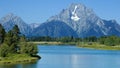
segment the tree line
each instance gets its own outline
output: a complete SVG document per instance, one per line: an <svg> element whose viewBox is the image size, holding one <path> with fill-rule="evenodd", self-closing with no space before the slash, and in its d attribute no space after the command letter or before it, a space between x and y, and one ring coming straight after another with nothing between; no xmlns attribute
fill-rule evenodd
<svg viewBox="0 0 120 68"><path fill-rule="evenodd" d="M22 34L21 34L19 29L17 25L14 26L10 31L6 32L2 25L0 23L0 57L6 57L11 54L27 54L31 56L33 56L37 54L37 46L36 46L33 44L25 42L27 41L25 36Z"/></svg>
<svg viewBox="0 0 120 68"><path fill-rule="evenodd" d="M98 37L94 36L81 38L77 38L70 36L72 37L60 37L58 38L46 36L38 37L30 37L29 36L28 41L48 41L46 42L53 41L66 43L71 42L77 42L75 43L80 42L84 42L88 43L92 42L90 43L95 42L109 46L113 46L120 45L120 37L118 36L112 35L110 36L104 36Z"/></svg>

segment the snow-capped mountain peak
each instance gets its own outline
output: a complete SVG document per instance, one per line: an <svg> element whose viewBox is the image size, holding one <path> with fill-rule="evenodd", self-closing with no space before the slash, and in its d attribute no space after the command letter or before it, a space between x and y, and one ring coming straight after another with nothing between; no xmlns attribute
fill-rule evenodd
<svg viewBox="0 0 120 68"><path fill-rule="evenodd" d="M95 36L111 35L116 35L120 36L120 27L119 23L118 25L116 21L112 20L109 21L101 19L101 18L97 16L95 12L90 8L89 8L84 5L80 3L78 4L75 3L71 4L68 8L67 7L64 11L60 12L60 14L53 16L52 17L48 19L48 23L49 22L53 20L57 20L62 21L64 22L77 32L78 36L80 37Z"/></svg>

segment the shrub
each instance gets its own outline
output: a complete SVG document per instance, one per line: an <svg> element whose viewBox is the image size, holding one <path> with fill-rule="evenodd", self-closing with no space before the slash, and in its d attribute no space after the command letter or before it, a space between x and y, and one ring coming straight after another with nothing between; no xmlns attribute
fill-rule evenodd
<svg viewBox="0 0 120 68"><path fill-rule="evenodd" d="M2 44L0 48L0 57L6 57L9 51L9 49L8 51L9 46L5 44Z"/></svg>

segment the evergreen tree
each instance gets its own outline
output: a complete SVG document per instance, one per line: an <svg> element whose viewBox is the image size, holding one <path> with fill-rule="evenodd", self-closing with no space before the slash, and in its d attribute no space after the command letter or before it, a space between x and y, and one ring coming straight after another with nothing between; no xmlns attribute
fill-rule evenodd
<svg viewBox="0 0 120 68"><path fill-rule="evenodd" d="M11 30L7 33L6 32L5 40L4 44L5 43L9 46L11 46L13 42L13 38L12 40L13 34Z"/></svg>
<svg viewBox="0 0 120 68"><path fill-rule="evenodd" d="M21 44L20 47L20 53L23 54L27 54L31 56L33 56L37 54L37 46L33 44L25 42Z"/></svg>
<svg viewBox="0 0 120 68"><path fill-rule="evenodd" d="M105 44L105 39L108 37L103 36L99 38L98 42L101 44Z"/></svg>
<svg viewBox="0 0 120 68"><path fill-rule="evenodd" d="M118 45L119 43L119 38L116 36L110 36L106 38L105 41L105 45L112 46Z"/></svg>
<svg viewBox="0 0 120 68"><path fill-rule="evenodd" d="M5 33L5 31L2 25L0 23L0 43L1 45L4 41Z"/></svg>
<svg viewBox="0 0 120 68"><path fill-rule="evenodd" d="M19 26L15 25L12 30L11 30L7 33L5 38L5 42L9 47L9 52L12 53L16 53L18 48L19 39L20 37L19 36L20 32L18 27Z"/></svg>
<svg viewBox="0 0 120 68"><path fill-rule="evenodd" d="M23 35L20 36L20 32L18 27L19 26L15 25L12 30L8 31L5 36L4 45L3 43L1 47L0 45L0 57L5 57L9 54L19 53L24 54L24 53L29 55L32 56L36 56L38 49L37 51L37 46L33 44L29 43L26 42L26 37ZM4 30L1 26L0 24L0 29L1 33L0 34L0 38L3 38L4 32ZM49 40L49 38L46 39Z"/></svg>
<svg viewBox="0 0 120 68"><path fill-rule="evenodd" d="M6 57L8 54L9 52L8 48L9 50L9 46L5 44L2 44L1 48L0 46L0 57Z"/></svg>
<svg viewBox="0 0 120 68"><path fill-rule="evenodd" d="M21 35L20 38L20 40L18 41L22 42L26 42L27 41L25 35Z"/></svg>
<svg viewBox="0 0 120 68"><path fill-rule="evenodd" d="M16 43L16 46L19 42L20 36L19 37L20 31L17 25L15 25L12 30L13 36L12 38L15 45Z"/></svg>

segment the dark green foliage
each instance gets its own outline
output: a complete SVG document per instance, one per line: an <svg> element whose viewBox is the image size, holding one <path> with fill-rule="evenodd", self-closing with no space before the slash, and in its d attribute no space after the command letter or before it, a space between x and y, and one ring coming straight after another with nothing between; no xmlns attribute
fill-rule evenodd
<svg viewBox="0 0 120 68"><path fill-rule="evenodd" d="M12 30L12 32L16 35L20 34L20 31L17 25L15 25Z"/></svg>
<svg viewBox="0 0 120 68"><path fill-rule="evenodd" d="M110 46L112 46L119 45L119 41L120 39L116 36L109 36L111 37L107 37L105 40L105 43L103 44Z"/></svg>
<svg viewBox="0 0 120 68"><path fill-rule="evenodd" d="M114 36L102 36L104 37L100 37L98 42L101 44L107 45L110 46L120 45L120 37Z"/></svg>
<svg viewBox="0 0 120 68"><path fill-rule="evenodd" d="M29 36L28 41L49 41L47 42L51 41L64 42L76 42L81 41L81 38L68 37L58 37L58 38L46 36L47 37L43 36L45 37L30 37Z"/></svg>
<svg viewBox="0 0 120 68"><path fill-rule="evenodd" d="M15 25L12 30L11 30L7 33L5 38L5 42L9 47L9 52L12 53L16 53L17 51L17 47L19 46L17 46L19 42L19 33L20 33L19 29L17 25Z"/></svg>
<svg viewBox="0 0 120 68"><path fill-rule="evenodd" d="M6 57L8 55L9 51L9 46L5 44L2 44L0 48L0 57Z"/></svg>
<svg viewBox="0 0 120 68"><path fill-rule="evenodd" d="M96 37L94 36L82 38L68 37L57 37L59 38L50 37L46 36L48 37L33 37L29 38L29 41L54 41L67 43L72 42L88 42L88 44L91 44L93 42L97 42L101 44L111 46L120 45L120 37L116 36L108 36Z"/></svg>
<svg viewBox="0 0 120 68"><path fill-rule="evenodd" d="M19 43L20 35L19 37L20 31L17 25L15 25L12 30L13 35L12 39L15 45L17 45Z"/></svg>
<svg viewBox="0 0 120 68"><path fill-rule="evenodd" d="M17 45L15 44L11 44L9 47L9 53L17 53Z"/></svg>
<svg viewBox="0 0 120 68"><path fill-rule="evenodd" d="M97 37L93 36L89 37L87 37L83 39L85 42L97 42Z"/></svg>
<svg viewBox="0 0 120 68"><path fill-rule="evenodd" d="M70 42L75 41L73 37L63 37L58 39L60 40L58 41L63 42Z"/></svg>
<svg viewBox="0 0 120 68"><path fill-rule="evenodd" d="M10 46L11 44L12 46L13 40L12 36L13 38L13 34L11 30L7 33L6 32L5 42L3 42Z"/></svg>
<svg viewBox="0 0 120 68"><path fill-rule="evenodd" d="M20 42L26 42L27 41L25 36L23 35L21 35L20 40Z"/></svg>
<svg viewBox="0 0 120 68"><path fill-rule="evenodd" d="M2 25L0 23L0 43L1 45L4 41L5 33L5 31Z"/></svg>
<svg viewBox="0 0 120 68"><path fill-rule="evenodd" d="M0 39L3 35L4 37L5 35L4 43L2 42L1 41L2 45L0 47L0 57L5 57L9 54L14 54L19 53L17 54L22 53L23 54L24 53L29 55L32 56L37 54L37 46L34 45L26 42L26 39L24 35L20 35L20 33L19 29L17 25L15 25L12 30L8 31L6 34L6 36L5 33L2 33L1 32L0 36L1 34ZM3 31L4 32L4 28Z"/></svg>
<svg viewBox="0 0 120 68"><path fill-rule="evenodd" d="M20 49L20 53L23 54L27 54L31 56L38 54L37 53L37 46L33 44L24 42L25 43L21 43Z"/></svg>
<svg viewBox="0 0 120 68"><path fill-rule="evenodd" d="M32 41L54 41L55 39L56 38L52 38L48 36L41 36L43 37L39 36L41 37L31 37L27 40Z"/></svg>
<svg viewBox="0 0 120 68"><path fill-rule="evenodd" d="M105 44L105 41L107 37L105 36L101 36L103 37L100 37L98 41L99 41L100 44Z"/></svg>

